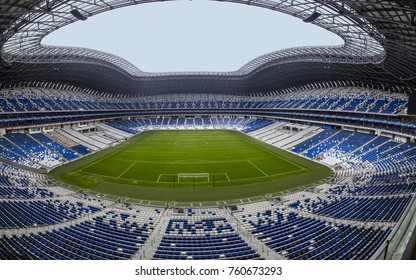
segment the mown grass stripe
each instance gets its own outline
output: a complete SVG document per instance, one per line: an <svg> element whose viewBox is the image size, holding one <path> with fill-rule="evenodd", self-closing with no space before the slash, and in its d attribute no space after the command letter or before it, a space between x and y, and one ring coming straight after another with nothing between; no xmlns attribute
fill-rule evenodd
<svg viewBox="0 0 416 280"><path fill-rule="evenodd" d="M116 147L112 147L55 169L51 173L54 178L83 188L87 188L104 193L147 200L174 201L210 201L228 199L237 199L279 192L310 184L323 179L331 173L329 168L262 142L236 131L205 131L151 131L142 133ZM173 174L170 179L162 174L197 173L226 174L217 176L213 182L192 184L186 182L182 184L174 183ZM179 141L184 144L193 141L208 143L204 145L174 145Z"/></svg>

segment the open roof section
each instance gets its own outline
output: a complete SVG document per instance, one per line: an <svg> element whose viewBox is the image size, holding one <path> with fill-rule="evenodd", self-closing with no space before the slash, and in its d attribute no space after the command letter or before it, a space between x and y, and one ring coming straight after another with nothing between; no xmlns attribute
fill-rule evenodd
<svg viewBox="0 0 416 280"><path fill-rule="evenodd" d="M42 41L42 45L83 47L115 54L125 59L143 71L150 72L210 71L235 71L258 56L278 50L296 46L338 46L343 45L343 40L338 36L312 24L305 23L299 19L267 9L225 2L203 1L174 1L170 2L160 2L121 8L94 16L85 21L79 21L59 29L46 36Z"/></svg>
<svg viewBox="0 0 416 280"><path fill-rule="evenodd" d="M54 86L80 89L99 94L107 93L118 96L181 93L207 93L250 94L267 91L286 92L294 89L319 85L330 86L364 86L382 88L386 90L414 93L416 86L416 1L360 0L325 1L321 0L229 1L258 6L284 12L302 19L308 19L315 11L321 15L312 22L333 31L345 39L346 45L340 48L297 48L260 57L250 62L237 71L212 73L162 73L154 74L144 73L120 58L103 53L83 49L69 48L41 48L39 44L43 36L59 27L77 20L71 11L77 10L84 17L119 7L140 3L154 2L151 0L121 1L52 1L0 0L0 19L2 55L0 59L0 87L29 86Z"/></svg>
<svg viewBox="0 0 416 280"><path fill-rule="evenodd" d="M42 46L40 43L43 37L57 29L78 20L82 20L100 13L129 5L155 2L158 0L131 1L113 0L101 1L88 0L84 1L41 1L34 7L32 13L22 16L12 29L11 35L3 46L3 57L10 62L68 62L78 61L96 63L110 63L134 76L144 77L170 75L176 73L150 73L142 71L127 61L115 55L84 48ZM351 17L340 16L339 10L331 5L321 4L321 1L309 0L274 1L270 0L229 0L232 2L257 6L285 13L305 20L316 12L320 15L313 23L338 35L345 40L345 46L327 47L299 47L265 54L249 62L237 71L227 72L197 72L188 73L194 75L198 74L235 75L243 75L248 74L263 65L281 59L287 62L294 62L299 60L354 63L378 63L384 59L384 50L379 41L383 41L383 36L364 19L360 19L359 25ZM343 5L344 12L353 14L356 12Z"/></svg>

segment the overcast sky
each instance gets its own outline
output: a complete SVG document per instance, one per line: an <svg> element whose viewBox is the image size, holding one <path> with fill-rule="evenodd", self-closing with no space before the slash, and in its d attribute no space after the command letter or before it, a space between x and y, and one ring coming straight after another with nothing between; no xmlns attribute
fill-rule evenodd
<svg viewBox="0 0 416 280"><path fill-rule="evenodd" d="M238 4L206 1L180 1L144 4L113 10L67 26L47 36L41 43L49 45L74 46L91 48L115 54L131 62L144 72L207 71L235 71L251 60L263 54L281 49L298 46L323 45L340 45L344 42L337 36L311 24L305 23L301 20L284 14L261 8Z"/></svg>

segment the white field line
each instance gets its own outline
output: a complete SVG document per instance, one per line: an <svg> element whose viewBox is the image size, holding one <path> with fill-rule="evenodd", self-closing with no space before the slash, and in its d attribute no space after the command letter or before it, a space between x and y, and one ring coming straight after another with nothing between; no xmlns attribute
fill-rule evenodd
<svg viewBox="0 0 416 280"><path fill-rule="evenodd" d="M135 162L132 163L134 164L132 164L121 174L116 178L119 178L123 175L134 166L137 162L136 160Z"/></svg>
<svg viewBox="0 0 416 280"><path fill-rule="evenodd" d="M227 173L224 173L228 180L229 181L231 181L230 178L229 178Z"/></svg>
<svg viewBox="0 0 416 280"><path fill-rule="evenodd" d="M296 166L301 169L299 170L304 170L305 168L294 162L290 160L289 160L282 156L272 152L266 149L258 144L243 138L243 140L257 147L270 154L291 164ZM264 143L263 141L253 137L251 137L257 140L262 141Z"/></svg>
<svg viewBox="0 0 416 280"><path fill-rule="evenodd" d="M229 179L230 182L245 181L258 178L264 178L264 176L257 176L259 177L254 177L239 179L233 179L235 180ZM130 179L118 178L122 180L133 181L148 183L155 183L156 181L152 180L154 181L135 179ZM102 178L106 178L117 179L118 177L109 176L105 175L102 175L92 174ZM300 171L301 170L296 170L287 172L281 173L278 174L279 175L283 175L287 174L296 173ZM83 172L81 171L80 173L82 174L91 175L91 173ZM169 175L174 176L178 174L161 174L164 175ZM225 180L223 181L217 181L220 182L226 182ZM226 174L224 173L216 173L219 174ZM273 174L269 176L277 175L275 174Z"/></svg>
<svg viewBox="0 0 416 280"><path fill-rule="evenodd" d="M143 181L146 182L155 182L159 183L159 182L164 183L173 182L171 181L163 181L165 180L160 181L160 179L167 176L170 177L175 176L175 178L177 178L177 174L161 173L158 178L157 181Z"/></svg>
<svg viewBox="0 0 416 280"><path fill-rule="evenodd" d="M264 172L250 161L251 160L245 160L249 163L259 171L267 177L270 176Z"/></svg>

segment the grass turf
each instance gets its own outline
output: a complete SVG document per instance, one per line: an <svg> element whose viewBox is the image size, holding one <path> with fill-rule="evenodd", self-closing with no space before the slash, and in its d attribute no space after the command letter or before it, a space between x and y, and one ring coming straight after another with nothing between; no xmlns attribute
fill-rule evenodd
<svg viewBox="0 0 416 280"><path fill-rule="evenodd" d="M326 178L330 173L330 169L324 166L266 144L236 131L200 130L198 131L150 131L142 133L116 147L112 147L87 157L57 168L51 172L52 176L67 183L99 192L142 199L165 201L207 201L236 199L278 192L309 184ZM178 177L178 173L188 173L188 176ZM196 173L204 173L208 175L197 176Z"/></svg>

